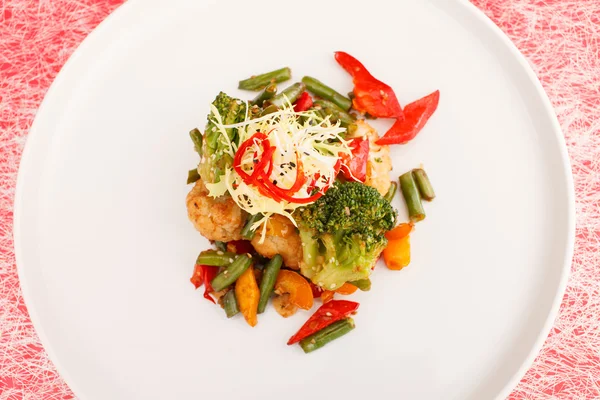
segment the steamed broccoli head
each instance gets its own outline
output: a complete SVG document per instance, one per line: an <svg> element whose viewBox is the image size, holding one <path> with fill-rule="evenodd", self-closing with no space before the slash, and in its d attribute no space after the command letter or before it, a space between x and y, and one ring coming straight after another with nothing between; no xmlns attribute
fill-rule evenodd
<svg viewBox="0 0 600 400"><path fill-rule="evenodd" d="M294 215L298 223L303 249L302 273L318 285L328 290L335 289L347 282L368 278L372 267L387 244L385 233L395 227L396 213L389 203L373 188L357 182L338 182L322 197L317 202L297 210Z"/></svg>
<svg viewBox="0 0 600 400"><path fill-rule="evenodd" d="M215 117L212 112L209 115L202 142L202 156L199 168L199 173L204 183L217 183L227 167L231 165L233 161L230 155L224 152L228 148L227 141L220 130L215 125L212 121ZM220 92L213 102L221 117L224 125L233 124L244 121L246 113L246 103L239 99L233 98L222 92ZM236 142L238 138L238 133L236 128L229 128L225 130L230 141Z"/></svg>

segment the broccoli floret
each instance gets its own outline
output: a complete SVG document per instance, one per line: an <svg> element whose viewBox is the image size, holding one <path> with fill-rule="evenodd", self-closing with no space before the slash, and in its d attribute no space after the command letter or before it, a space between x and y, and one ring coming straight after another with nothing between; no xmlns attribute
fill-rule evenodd
<svg viewBox="0 0 600 400"><path fill-rule="evenodd" d="M326 290L336 289L346 282L368 278L372 267L387 244L384 234L395 226L396 213L389 203L373 188L357 182L337 182L326 194L314 203L298 210L293 214L298 223L303 249L303 260L301 264L301 273Z"/></svg>
<svg viewBox="0 0 600 400"><path fill-rule="evenodd" d="M202 146L202 160L200 164L199 173L204 183L214 183L219 181L226 168L230 166L233 161L230 155L224 152L228 148L226 139L213 123L214 116L211 112L208 116L208 122L204 134ZM246 103L239 99L233 98L222 92L221 91L212 103L218 110L224 124L233 124L244 121L246 113ZM236 142L238 138L238 133L236 128L229 128L225 130L230 141Z"/></svg>

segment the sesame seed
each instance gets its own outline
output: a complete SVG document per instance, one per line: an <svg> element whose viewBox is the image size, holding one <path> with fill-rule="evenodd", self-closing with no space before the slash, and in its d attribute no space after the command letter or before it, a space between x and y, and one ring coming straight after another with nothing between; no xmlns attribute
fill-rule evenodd
<svg viewBox="0 0 600 400"><path fill-rule="evenodd" d="M327 313L325 314L326 316L331 317L332 315L333 314L329 312L325 312Z"/></svg>
<svg viewBox="0 0 600 400"><path fill-rule="evenodd" d="M224 254L223 251L219 251L221 250L217 251L218 256L219 255L223 255Z"/></svg>
<svg viewBox="0 0 600 400"><path fill-rule="evenodd" d="M227 275L229 271L227 270L226 269L223 273L225 274L223 275Z"/></svg>
<svg viewBox="0 0 600 400"><path fill-rule="evenodd" d="M331 284L330 287L332 289L333 289L337 286L335 284Z"/></svg>

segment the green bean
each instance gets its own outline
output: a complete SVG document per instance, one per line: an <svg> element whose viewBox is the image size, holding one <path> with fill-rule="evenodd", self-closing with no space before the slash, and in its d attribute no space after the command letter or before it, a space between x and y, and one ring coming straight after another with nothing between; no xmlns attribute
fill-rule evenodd
<svg viewBox="0 0 600 400"><path fill-rule="evenodd" d="M362 291L369 291L371 288L371 282L369 278L365 278L367 279L363 279L355 281L350 282L351 284L355 286Z"/></svg>
<svg viewBox="0 0 600 400"><path fill-rule="evenodd" d="M300 345L306 354L322 347L332 341L344 335L354 329L355 325L353 319L349 318L336 322L313 334L300 341Z"/></svg>
<svg viewBox="0 0 600 400"><path fill-rule="evenodd" d="M276 107L282 108L289 103L291 104L295 102L302 92L306 91L306 84L299 82L288 87L278 94L269 100L268 100L263 104L268 104L278 106Z"/></svg>
<svg viewBox="0 0 600 400"><path fill-rule="evenodd" d="M358 129L358 125L355 123L351 123L353 124L349 124L346 128L346 132L343 134L343 137L347 136L352 137L354 136Z"/></svg>
<svg viewBox="0 0 600 400"><path fill-rule="evenodd" d="M435 193L427 174L423 169L414 169L412 172L421 196L421 197L427 201L432 201L435 197Z"/></svg>
<svg viewBox="0 0 600 400"><path fill-rule="evenodd" d="M239 313L239 310L235 293L235 290L229 290L223 297L223 307L228 318L232 317Z"/></svg>
<svg viewBox="0 0 600 400"><path fill-rule="evenodd" d="M247 79L240 81L238 87L239 89L256 91L260 90L273 83L279 83L291 79L291 69L287 67L269 72L262 74L253 76Z"/></svg>
<svg viewBox="0 0 600 400"><path fill-rule="evenodd" d="M355 118L350 114L345 111L332 102L325 100L321 99L315 101L314 104L315 108L319 109L324 110L326 115L331 115L331 121L335 123L339 120L342 126L347 127L355 122Z"/></svg>
<svg viewBox="0 0 600 400"><path fill-rule="evenodd" d="M352 104L351 100L321 82L313 77L306 76L302 78L302 81L306 86L309 91L325 100L327 100L335 104L343 110L347 111L351 108Z"/></svg>
<svg viewBox="0 0 600 400"><path fill-rule="evenodd" d="M275 96L277 92L277 85L273 84L272 84L268 86L250 102L252 103L250 104L258 106L262 106L265 100L268 100Z"/></svg>
<svg viewBox="0 0 600 400"><path fill-rule="evenodd" d="M225 242L219 241L215 241L214 243L216 248L221 251L224 252L226 252L227 248L227 243Z"/></svg>
<svg viewBox="0 0 600 400"><path fill-rule="evenodd" d="M421 200L420 194L413 176L412 171L410 171L400 176L399 178L401 190L407 206L410 220L416 222L423 220L426 217Z"/></svg>
<svg viewBox="0 0 600 400"><path fill-rule="evenodd" d="M393 199L395 195L397 188L397 183L395 182L391 182L390 188L384 197L388 202L391 202Z"/></svg>
<svg viewBox="0 0 600 400"><path fill-rule="evenodd" d="M202 134L196 127L189 132L189 134L194 144L194 147L196 151L199 155L202 155L202 141L203 139Z"/></svg>
<svg viewBox="0 0 600 400"><path fill-rule="evenodd" d="M197 168L190 170L188 172L187 184L190 184L195 182L199 180L200 178L200 176L197 170Z"/></svg>
<svg viewBox="0 0 600 400"><path fill-rule="evenodd" d="M269 105L263 110L260 116L262 117L263 116L279 111L279 107L278 107L274 105Z"/></svg>
<svg viewBox="0 0 600 400"><path fill-rule="evenodd" d="M262 218L263 218L263 214L259 213L250 216L247 221L241 232L241 235L243 239L251 240L254 237L255 229L252 228L252 224L253 225Z"/></svg>
<svg viewBox="0 0 600 400"><path fill-rule="evenodd" d="M212 266L225 267L229 265L233 262L236 255L235 253L220 251L222 250L208 250L201 252L197 258L196 263L198 265L207 265Z"/></svg>
<svg viewBox="0 0 600 400"><path fill-rule="evenodd" d="M269 299L273 290L279 272L283 261L282 257L277 253L270 261L267 265L263 272L262 279L260 285L260 296L258 306L258 312L259 314L264 312Z"/></svg>
<svg viewBox="0 0 600 400"><path fill-rule="evenodd" d="M218 274L211 282L214 291L220 291L228 287L236 281L246 270L251 265L252 261L249 255L245 254L237 256L231 264L223 271Z"/></svg>

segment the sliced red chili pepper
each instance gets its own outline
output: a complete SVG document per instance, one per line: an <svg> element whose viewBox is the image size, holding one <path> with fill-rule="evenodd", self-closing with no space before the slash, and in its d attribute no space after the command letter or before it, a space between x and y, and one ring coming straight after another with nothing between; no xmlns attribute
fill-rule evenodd
<svg viewBox="0 0 600 400"><path fill-rule="evenodd" d="M263 148L263 154L266 150L264 145L266 142L268 146L267 136L261 132L257 132L248 139L242 143L236 152L233 162L233 166L235 170L240 176L245 183L248 184L251 182L251 175L249 174L241 168L241 164L242 158L248 149L256 143L255 141L258 140L260 144ZM257 170L256 165L253 174Z"/></svg>
<svg viewBox="0 0 600 400"><path fill-rule="evenodd" d="M313 103L312 97L311 97L309 93L305 91L299 97L294 104L294 111L296 112L300 112L305 111L312 107Z"/></svg>
<svg viewBox="0 0 600 400"><path fill-rule="evenodd" d="M296 169L296 174L295 181L289 189L279 188L278 189L287 194L291 196L297 192L305 184L308 179L304 173L303 165L297 153L296 154L296 161L295 165ZM273 165L274 160L270 161ZM270 174L268 174L267 177L270 178Z"/></svg>
<svg viewBox="0 0 600 400"><path fill-rule="evenodd" d="M265 166L270 162L272 163L271 159L276 149L275 147L271 147L268 141L264 140L263 145L265 147L260 160L255 164L253 173L250 177L251 181L255 180L261 175L261 171L264 171ZM270 165L268 169L273 169Z"/></svg>
<svg viewBox="0 0 600 400"><path fill-rule="evenodd" d="M367 171L367 164L369 153L369 140L365 138L356 138L351 141L350 146L352 150L352 156L346 154L342 155L342 162L341 171L346 179L365 183Z"/></svg>
<svg viewBox="0 0 600 400"><path fill-rule="evenodd" d="M380 81L371 75L369 71L355 58L344 52L336 52L335 57L337 62L353 77L354 91L353 107L360 112L366 112L375 117L388 118L403 118L403 114L402 109L392 88L388 85Z"/></svg>
<svg viewBox="0 0 600 400"><path fill-rule="evenodd" d="M196 289L200 287L204 282L205 289L203 297L205 298L213 303L216 301L210 296L210 292L214 291L211 285L211 282L218 273L218 267L204 265L200 265L196 264L194 270L193 274L190 280L194 285Z"/></svg>
<svg viewBox="0 0 600 400"><path fill-rule="evenodd" d="M291 337L287 343L289 345L296 343L316 332L339 320L343 319L358 309L360 303L344 300L331 300L320 307L306 322L295 335Z"/></svg>
<svg viewBox="0 0 600 400"><path fill-rule="evenodd" d="M325 194L325 190L328 188L325 188L321 191L311 196L304 198L296 198L289 195L283 190L277 186L267 179L263 179L263 182L267 189L274 194L282 199L287 201L291 203L302 204L309 203L315 201Z"/></svg>
<svg viewBox="0 0 600 400"><path fill-rule="evenodd" d="M405 107L405 116L404 120L397 120L391 128L376 143L381 145L400 144L406 143L414 138L425 125L431 116L438 108L440 94L438 90L410 104Z"/></svg>
<svg viewBox="0 0 600 400"><path fill-rule="evenodd" d="M288 193L292 195L300 190L303 185L304 187L304 185L308 179L304 174L303 165L297 154L296 156L296 176L294 184L287 190Z"/></svg>

